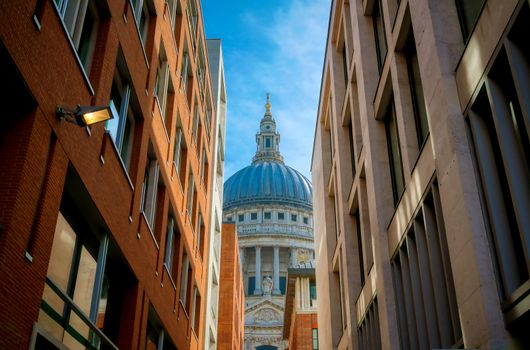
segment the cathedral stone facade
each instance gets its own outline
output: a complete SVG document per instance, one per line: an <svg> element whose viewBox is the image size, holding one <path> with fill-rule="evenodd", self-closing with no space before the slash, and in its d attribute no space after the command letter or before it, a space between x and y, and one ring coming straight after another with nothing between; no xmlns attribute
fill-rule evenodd
<svg viewBox="0 0 530 350"><path fill-rule="evenodd" d="M312 209L312 189L310 181L300 173L285 164L279 150L280 136L270 109L269 97L267 95L266 111L260 123L260 129L256 136L257 150L252 160L252 164L238 171L227 180L224 187L223 217L225 221L235 222L237 226L241 262L245 291L245 350L283 350L288 346L282 339L287 268L311 260L314 256Z"/></svg>

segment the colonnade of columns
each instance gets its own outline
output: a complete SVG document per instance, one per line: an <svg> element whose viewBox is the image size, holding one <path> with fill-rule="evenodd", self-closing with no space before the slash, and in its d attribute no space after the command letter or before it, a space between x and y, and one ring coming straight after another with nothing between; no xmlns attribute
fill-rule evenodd
<svg viewBox="0 0 530 350"><path fill-rule="evenodd" d="M280 286L280 246L273 246L273 286L272 295L281 295ZM262 263L261 254L261 246L255 246L255 286L253 294L256 295L263 295L262 284L262 280L261 261ZM297 248L290 248L290 266L296 265L297 261ZM240 253L241 265L242 271L244 268L246 259L245 254L245 248L240 248L239 254Z"/></svg>

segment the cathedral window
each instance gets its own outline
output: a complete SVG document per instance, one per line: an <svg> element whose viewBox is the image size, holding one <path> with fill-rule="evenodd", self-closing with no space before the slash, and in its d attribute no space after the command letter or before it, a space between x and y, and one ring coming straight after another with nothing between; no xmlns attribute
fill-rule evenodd
<svg viewBox="0 0 530 350"><path fill-rule="evenodd" d="M285 276L282 276L279 278L280 286L279 290L280 288L281 295L285 295L286 291L286 287L287 279Z"/></svg>
<svg viewBox="0 0 530 350"><path fill-rule="evenodd" d="M255 276L249 276L248 281L248 286L247 295L253 295L255 287Z"/></svg>

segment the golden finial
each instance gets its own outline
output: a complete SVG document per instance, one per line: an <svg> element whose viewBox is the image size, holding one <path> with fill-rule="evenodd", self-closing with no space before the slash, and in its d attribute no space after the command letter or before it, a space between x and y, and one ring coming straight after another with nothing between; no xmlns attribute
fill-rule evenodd
<svg viewBox="0 0 530 350"><path fill-rule="evenodd" d="M270 110L271 106L270 101L270 93L267 93L266 96L266 100L267 98L265 106L266 110L266 114L270 114Z"/></svg>

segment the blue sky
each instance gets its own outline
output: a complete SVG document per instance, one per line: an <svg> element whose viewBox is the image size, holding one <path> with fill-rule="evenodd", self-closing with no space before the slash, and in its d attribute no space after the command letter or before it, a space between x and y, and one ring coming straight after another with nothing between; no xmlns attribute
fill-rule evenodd
<svg viewBox="0 0 530 350"><path fill-rule="evenodd" d="M250 164L256 149L255 136L264 113L265 93L271 92L272 113L276 121L281 137L280 149L286 164L298 170L310 179L310 164L322 69L322 64L329 16L330 0L201 0L207 38L222 38L228 104L225 158L225 180L238 170Z"/></svg>

